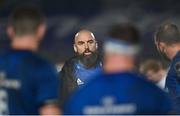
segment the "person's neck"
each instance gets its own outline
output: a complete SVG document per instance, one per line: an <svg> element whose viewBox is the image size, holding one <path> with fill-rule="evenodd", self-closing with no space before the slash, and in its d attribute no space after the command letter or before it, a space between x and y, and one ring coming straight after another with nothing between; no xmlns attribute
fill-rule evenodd
<svg viewBox="0 0 180 116"><path fill-rule="evenodd" d="M135 69L134 64L133 62L125 61L121 61L123 62L119 62L115 64L113 63L108 63L106 64L105 62L104 67L104 72L107 73L116 73L120 72L118 73L123 72L131 72Z"/></svg>
<svg viewBox="0 0 180 116"><path fill-rule="evenodd" d="M169 53L169 56L171 60L173 59L180 50L180 44L174 46L173 47Z"/></svg>
<svg viewBox="0 0 180 116"><path fill-rule="evenodd" d="M38 43L36 38L35 37L30 35L30 36L15 37L13 38L11 46L14 50L15 49L24 50L37 51L38 47Z"/></svg>

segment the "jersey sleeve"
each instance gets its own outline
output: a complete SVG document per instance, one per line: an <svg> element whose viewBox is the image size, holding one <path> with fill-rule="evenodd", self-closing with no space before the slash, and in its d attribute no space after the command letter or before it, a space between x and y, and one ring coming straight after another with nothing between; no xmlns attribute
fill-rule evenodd
<svg viewBox="0 0 180 116"><path fill-rule="evenodd" d="M57 72L54 66L53 66L49 64L44 64L41 68L40 66L38 70L36 67L37 70L35 74L36 74L36 79L35 77L36 83L36 91L37 89L36 96L36 100L38 104L38 106L40 106L46 104L56 104L58 103L59 91L59 81L57 76Z"/></svg>

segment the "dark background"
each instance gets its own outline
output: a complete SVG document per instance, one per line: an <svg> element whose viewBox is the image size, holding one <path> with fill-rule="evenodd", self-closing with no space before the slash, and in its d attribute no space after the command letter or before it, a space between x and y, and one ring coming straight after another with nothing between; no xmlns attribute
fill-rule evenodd
<svg viewBox="0 0 180 116"><path fill-rule="evenodd" d="M43 41L40 47L40 54L46 57L56 63L61 62L65 60L74 55L74 52L72 46L75 33L81 29L88 29L92 31L95 35L99 43L100 49L101 52L101 45L105 38L107 31L112 24L120 23L125 22L131 22L135 24L138 28L140 32L141 38L142 51L140 55L142 57L139 59L154 58L159 58L159 56L154 45L153 40L153 35L156 29L162 22L167 21L172 21L180 27L180 0L0 0L0 49L2 50L6 48L9 44L9 42L6 34L6 30L7 20L9 15L15 7L28 4L35 5L41 9L46 16L47 25L48 27L47 32Z"/></svg>

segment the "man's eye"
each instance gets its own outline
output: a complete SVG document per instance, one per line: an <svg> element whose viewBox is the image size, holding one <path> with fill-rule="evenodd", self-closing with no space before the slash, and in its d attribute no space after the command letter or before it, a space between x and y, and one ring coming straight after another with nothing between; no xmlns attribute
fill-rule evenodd
<svg viewBox="0 0 180 116"><path fill-rule="evenodd" d="M81 42L81 41L76 44L81 45L85 44L83 43L85 42Z"/></svg>
<svg viewBox="0 0 180 116"><path fill-rule="evenodd" d="M88 43L91 44L95 43L95 41L91 40L89 40Z"/></svg>

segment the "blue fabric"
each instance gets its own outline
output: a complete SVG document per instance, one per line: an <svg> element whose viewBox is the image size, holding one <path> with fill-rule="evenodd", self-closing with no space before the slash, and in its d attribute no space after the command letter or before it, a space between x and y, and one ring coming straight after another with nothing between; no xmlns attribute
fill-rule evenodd
<svg viewBox="0 0 180 116"><path fill-rule="evenodd" d="M136 75L137 74L130 73L126 73L108 74L102 75L94 79L78 90L72 96L67 103L64 108L64 114L165 114L171 111L171 102L166 94L160 89L151 83Z"/></svg>
<svg viewBox="0 0 180 116"><path fill-rule="evenodd" d="M50 100L57 100L58 96L58 82L57 73L55 67L47 62L47 61L38 56L34 53L30 51L22 50L8 50L8 51L1 55L0 57L0 106L1 104L0 110L1 108L0 113L3 114L38 114L38 111L39 107L45 103ZM13 88L13 86L9 86L8 82L15 85ZM2 106L6 107L3 110ZM1 94L2 91L3 94Z"/></svg>
<svg viewBox="0 0 180 116"><path fill-rule="evenodd" d="M180 50L173 59L170 65L169 71L167 75L166 82L165 88L166 87L168 91L168 92L172 98L173 100L174 107L174 111L178 113L179 115L180 113L180 78L177 73L176 70L175 66L179 61L180 63Z"/></svg>
<svg viewBox="0 0 180 116"><path fill-rule="evenodd" d="M92 68L88 68L88 69L83 66L78 60L74 65L75 71L74 75L78 82L78 86L79 85L81 85L86 83L90 80L92 79L102 72L102 65L103 64L99 63L94 67ZM82 82L80 84L79 81L80 81ZM78 80L79 78L80 80Z"/></svg>

